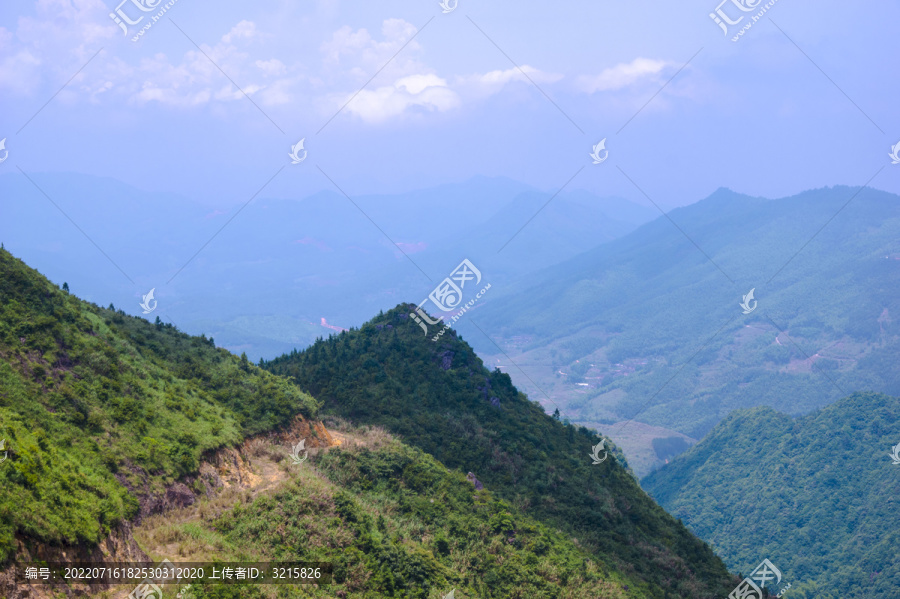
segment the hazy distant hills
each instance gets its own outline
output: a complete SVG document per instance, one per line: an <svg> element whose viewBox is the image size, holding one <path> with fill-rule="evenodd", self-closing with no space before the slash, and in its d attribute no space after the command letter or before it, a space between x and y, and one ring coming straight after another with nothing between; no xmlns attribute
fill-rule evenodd
<svg viewBox="0 0 900 599"><path fill-rule="evenodd" d="M840 187L815 190L780 200L755 199L722 189L704 200L657 219L624 236L510 284L496 286L473 318L543 391L539 390L476 329L459 325L477 349L485 353L531 395L552 410L544 391L574 420L597 426L637 419L621 430L603 428L622 444L640 474L664 461L650 449L650 439L681 434L697 440L733 409L767 404L788 414L805 413L858 389L900 394L900 377L896 368L900 352L900 197L879 190ZM745 315L739 303L755 287L755 310ZM667 428L669 432L645 430L643 423Z"/></svg>
<svg viewBox="0 0 900 599"><path fill-rule="evenodd" d="M733 571L747 573L766 557L775 564L792 585L787 597L806 599L895 599L900 588L900 559L896 550L900 541L900 513L897 495L900 470L890 457L892 447L900 443L900 399L878 394L855 394L810 414L795 419L766 407L735 411L714 428L703 441L642 481L644 487L665 508L713 546Z"/></svg>
<svg viewBox="0 0 900 599"><path fill-rule="evenodd" d="M347 197L335 190L292 200L258 197L244 207L237 205L221 210L197 204L181 196L140 191L111 179L69 174L33 174L30 181L20 174L0 176L0 241L59 284L68 280L86 299L114 298L116 307L140 315L140 297L154 287L159 306L156 314L187 331L213 336L218 343L256 359L310 344L317 335L332 333L320 321L346 328L402 301L420 301L465 257L492 275L495 283L554 264L625 233L653 217L655 211L621 199L597 197L582 191L564 192L546 204L552 196L507 179L482 177L403 194ZM523 229L502 253L497 251L519 229Z"/></svg>

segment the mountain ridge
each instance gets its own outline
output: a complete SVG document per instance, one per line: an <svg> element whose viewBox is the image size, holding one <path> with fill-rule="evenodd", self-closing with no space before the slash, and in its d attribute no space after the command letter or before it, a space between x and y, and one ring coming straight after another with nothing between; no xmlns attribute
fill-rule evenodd
<svg viewBox="0 0 900 599"><path fill-rule="evenodd" d="M485 357L508 371L523 388L541 398L545 392L575 422L621 423L635 419L698 439L733 408L765 404L793 413L812 410L855 389L900 393L900 381L885 364L897 359L900 337L897 322L900 269L890 256L900 256L900 197L879 190L836 187L815 190L782 200L748 199L726 190L671 213L675 226L662 216L628 234L557 265L492 290L473 322L457 325ZM744 315L739 303L752 288L759 307ZM663 461L635 463L641 476ZM634 440L649 451L651 438Z"/></svg>
<svg viewBox="0 0 900 599"><path fill-rule="evenodd" d="M636 483L620 451L608 443L608 458L591 466L590 452L602 439L586 429L564 424L546 415L541 407L515 389L506 373L488 371L471 349L452 328L435 343L408 317L416 305L402 304L360 327L319 341L308 349L263 362L265 369L289 377L323 401L323 411L361 425L380 426L452 468L471 472L511 504L523 507L532 516L575 535L597 557L653 584L677 579L675 593L714 597L727 592L727 577L708 548L696 543L679 523L654 507ZM632 570L638 561L647 565Z"/></svg>
<svg viewBox="0 0 900 599"><path fill-rule="evenodd" d="M717 551L734 570L747 571L766 557L776 564L793 583L789 596L804 599L886 599L895 597L900 577L900 564L895 551L900 523L894 490L900 479L900 470L891 464L890 449L900 441L900 398L874 393L856 393L811 413L794 418L764 406L732 412L697 444L642 480L642 486L659 502L703 538L715 544Z"/></svg>

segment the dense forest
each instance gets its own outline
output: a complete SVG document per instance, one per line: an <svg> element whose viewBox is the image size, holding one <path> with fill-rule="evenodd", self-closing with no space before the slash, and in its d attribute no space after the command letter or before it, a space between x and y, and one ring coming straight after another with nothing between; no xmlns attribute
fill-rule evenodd
<svg viewBox="0 0 900 599"><path fill-rule="evenodd" d="M435 343L407 316L416 306L403 304L356 329L318 341L305 351L292 353L262 364L274 373L289 376L323 403L323 412L340 416L358 425L379 425L450 467L473 473L499 496L538 519L571 533L602 562L655 586L671 582L678 597L725 597L730 579L717 557L674 519L657 507L638 485L619 451L610 451L610 459L593 466L588 455L601 438L587 429L565 424L545 414L542 408L519 392L505 373L488 371L470 347L452 330Z"/></svg>
<svg viewBox="0 0 900 599"><path fill-rule="evenodd" d="M196 470L201 453L285 423L298 414L315 417L319 404L292 384L214 346L213 339L186 336L169 325L155 324L82 301L62 290L0 248L0 439L4 439L9 458L0 470L0 563L14 558L15 534L53 543L97 542L118 522L135 516L140 508L137 495L129 487L151 493Z"/></svg>
<svg viewBox="0 0 900 599"><path fill-rule="evenodd" d="M735 411L704 439L665 467L643 479L643 485L660 504L714 546L732 570L747 572L766 557L776 564L793 584L788 597L808 599L896 599L900 585L900 514L897 495L900 471L889 456L892 447L900 443L900 398L872 393L856 393L813 413L795 419L766 407Z"/></svg>

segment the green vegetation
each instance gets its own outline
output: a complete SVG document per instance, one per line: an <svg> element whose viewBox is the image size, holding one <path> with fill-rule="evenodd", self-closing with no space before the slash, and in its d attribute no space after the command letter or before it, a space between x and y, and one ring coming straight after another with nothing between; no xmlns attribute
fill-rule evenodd
<svg viewBox="0 0 900 599"><path fill-rule="evenodd" d="M379 442L318 452L301 468L284 466L292 480L234 496L232 487L206 498L203 479L196 477L201 455L285 425L297 414L316 419L321 405L292 381L215 347L211 339L187 336L160 322L151 323L87 303L58 288L6 252L0 250L0 432L10 456L0 466L0 546L4 562L14 557L15 537L56 545L97 543L120 522L142 514L144 523L165 521L194 507L153 515L152 504L175 481L187 482L199 495L195 517L136 534L155 558L179 559L184 547L202 547L205 559L321 560L335 563L336 586L324 588L197 586L198 599L276 596L436 598L457 587L458 597L719 599L735 581L710 549L659 508L639 487L616 449L602 465L591 466L587 455L597 436L551 418L512 386L508 375L487 371L469 347L450 332L438 345L422 338L420 329L405 318L409 305L385 314L359 331L348 332L277 363L327 400L331 411L359 421L377 421L400 432L415 448L381 436ZM465 480L472 469L485 487ZM260 480L272 481L270 470L257 473ZM172 541L179 555L166 555Z"/></svg>
<svg viewBox="0 0 900 599"><path fill-rule="evenodd" d="M167 325L151 323L82 301L60 289L8 253L0 249L0 439L5 439L9 457L0 468L0 563L12 558L14 533L50 543L98 542L118 521L136 516L143 494L158 492L178 477L196 470L201 453L287 422L298 413L314 418L319 405L290 383L214 346L211 339L187 336Z"/></svg>
<svg viewBox="0 0 900 599"><path fill-rule="evenodd" d="M486 489L478 491L461 473L449 471L432 457L381 434L377 443L358 448L333 448L308 460L302 467L285 467L288 479L270 493L254 497L248 493L240 495L223 511L201 505L194 510L203 516L137 531L138 537L156 545L181 544L191 560L208 559L262 561L314 561L334 564L334 584L317 589L307 586L277 586L278 597L411 598L439 598L456 588L456 597L606 599L654 596L640 591L640 586L597 562L574 541L528 517ZM197 590L198 599L217 596L224 588L213 586ZM244 587L249 596L259 593L259 587Z"/></svg>
<svg viewBox="0 0 900 599"><path fill-rule="evenodd" d="M536 519L575 537L601 564L642 582L647 596L664 597L663 587L678 597L721 597L728 594L729 574L708 547L652 502L637 484L617 449L605 463L592 466L588 453L600 438L585 428L566 425L545 414L540 406L517 391L506 374L488 371L469 346L451 330L434 343L407 316L414 306L402 305L357 329L319 341L303 352L293 352L263 365L271 371L289 376L323 402L323 411L341 416L357 424L380 425L451 468L473 472L497 496Z"/></svg>
<svg viewBox="0 0 900 599"><path fill-rule="evenodd" d="M766 557L782 570L792 587L785 598L895 599L900 585L900 561L896 550L900 542L900 511L897 504L897 489L900 484L900 466L893 465L889 453L900 441L900 398L871 393L857 393L808 415L794 419L766 407L734 412L698 444L663 468L644 479L644 487L670 512L684 521L695 533L715 546L732 570L748 572Z"/></svg>

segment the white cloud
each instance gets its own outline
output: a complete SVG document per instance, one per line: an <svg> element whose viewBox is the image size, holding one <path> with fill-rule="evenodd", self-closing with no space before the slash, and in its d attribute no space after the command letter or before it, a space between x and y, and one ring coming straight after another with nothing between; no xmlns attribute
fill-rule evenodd
<svg viewBox="0 0 900 599"><path fill-rule="evenodd" d="M140 104L152 102L174 106L189 107L215 102L231 102L244 100L244 94L253 97L259 96L262 104L268 105L289 103L294 95L291 90L301 79L286 65L278 59L252 59L249 54L241 49L246 42L264 37L253 22L244 20L238 23L213 46L201 45L203 52L192 50L185 52L179 63L174 63L167 55L160 53L142 61L123 82L123 86L133 102ZM221 74L219 67L240 86L240 91ZM137 79L141 80L138 90L134 83Z"/></svg>
<svg viewBox="0 0 900 599"><path fill-rule="evenodd" d="M411 111L448 111L460 105L459 96L448 85L446 80L431 72L429 68L416 58L421 46L411 38L416 34L416 27L403 19L392 18L383 21L380 40L373 38L366 29L355 30L345 26L334 32L331 38L320 46L330 87L356 87L365 83L374 73L379 72L378 79L354 96L354 92L326 94L325 112L331 112L341 107L352 97L345 111L360 117L364 122L379 123Z"/></svg>
<svg viewBox="0 0 900 599"><path fill-rule="evenodd" d="M447 111L457 107L460 103L458 95L447 87L446 81L432 74L416 74L397 79L393 85L379 87L372 90L364 89L347 105L346 110L358 116L365 122L378 123L400 115L409 110ZM337 98L340 105L347 101L348 97Z"/></svg>
<svg viewBox="0 0 900 599"><path fill-rule="evenodd" d="M588 93L594 93L598 91L616 91L643 81L656 79L661 72L673 64L667 61L642 58L637 58L629 63L620 63L612 67L605 69L598 75L582 76L578 78L577 83L580 89Z"/></svg>
<svg viewBox="0 0 900 599"><path fill-rule="evenodd" d="M42 61L28 49L22 49L14 55L8 54L0 61L0 88L5 88L14 93L25 95L29 95L35 91L39 85L41 77L39 71Z"/></svg>
<svg viewBox="0 0 900 599"><path fill-rule="evenodd" d="M266 76L273 76L284 75L287 71L286 66L278 59L265 60L267 61L259 60L255 61L255 66L261 70Z"/></svg>
<svg viewBox="0 0 900 599"><path fill-rule="evenodd" d="M539 70L528 65L523 65L520 69L515 67L505 70L497 70L491 71L482 75L474 75L468 80L485 86L501 86L513 81L543 83L553 83L563 78L561 74L547 73Z"/></svg>
<svg viewBox="0 0 900 599"><path fill-rule="evenodd" d="M37 93L44 84L57 87L66 81L93 56L97 50L115 36L116 28L108 18L109 11L101 0L38 0L34 5L34 16L17 17L15 31L0 28L0 86L16 94L29 95ZM75 82L82 80L83 75L79 75Z"/></svg>
<svg viewBox="0 0 900 599"><path fill-rule="evenodd" d="M221 38L224 43L229 44L239 39L250 40L259 35L254 22L243 20L236 25L226 34Z"/></svg>
<svg viewBox="0 0 900 599"><path fill-rule="evenodd" d="M357 67L361 67L371 74L382 67L389 61L393 64L406 64L409 55L417 52L422 48L417 41L411 41L404 49L405 56L395 57L398 50L416 34L416 26L402 19L385 19L381 26L382 41L375 41L366 29L353 30L346 25L333 33L330 40L322 43L320 47L326 63L334 65L343 62L346 57ZM396 62L399 57L400 63Z"/></svg>
<svg viewBox="0 0 900 599"><path fill-rule="evenodd" d="M399 89L404 89L409 93L415 95L420 94L429 87L447 87L446 81L432 74L419 74L402 78L395 83L395 87Z"/></svg>
<svg viewBox="0 0 900 599"><path fill-rule="evenodd" d="M521 69L514 67L504 70L496 70L481 74L475 74L457 77L455 81L455 86L470 96L477 97L486 97L501 92L506 85L513 82L543 84L554 83L562 79L564 75L546 72L524 64Z"/></svg>

